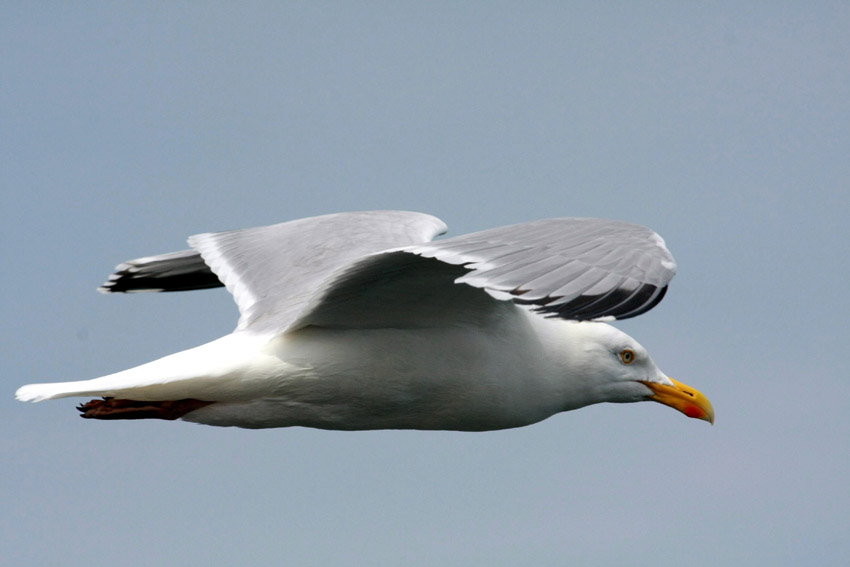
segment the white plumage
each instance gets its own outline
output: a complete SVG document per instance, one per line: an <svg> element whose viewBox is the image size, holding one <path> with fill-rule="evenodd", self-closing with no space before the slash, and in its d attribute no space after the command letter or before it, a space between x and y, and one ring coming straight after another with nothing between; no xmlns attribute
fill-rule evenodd
<svg viewBox="0 0 850 567"><path fill-rule="evenodd" d="M321 216L253 229L198 235L188 239L193 250L143 258L122 264L101 290L106 292L187 290L225 285L237 302L241 316L235 332L220 339L119 373L86 381L23 386L15 395L24 402L75 396L104 396L80 407L84 417L104 419L177 418L204 424L256 428L298 425L332 429L392 428L486 430L528 425L557 413L600 402L660 401L692 416L713 421L713 410L702 394L664 376L638 342L600 320L638 315L660 302L676 267L661 238L648 229L626 223L594 219L554 219L489 230L452 239L430 242L446 228L437 218L417 213L379 211Z"/></svg>

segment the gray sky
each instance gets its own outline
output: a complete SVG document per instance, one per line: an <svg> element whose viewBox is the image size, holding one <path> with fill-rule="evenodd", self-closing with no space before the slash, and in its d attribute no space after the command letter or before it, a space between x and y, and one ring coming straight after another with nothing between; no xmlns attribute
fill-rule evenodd
<svg viewBox="0 0 850 567"><path fill-rule="evenodd" d="M8 565L82 565L104 556L118 564L389 565L846 565L850 554L850 479L847 264L850 202L850 9L845 2L720 4L716 6L537 3L265 3L47 4L6 2L0 9L0 154L3 328L0 547ZM105 297L93 291L121 260L184 248L189 234L259 225L325 213L369 209L408 209L439 215L455 234L553 216L601 216L643 223L663 234L680 267L665 301L644 316L618 324L648 348L663 371L705 392L717 411L715 428L652 403L593 406L517 430L478 434L446 432L328 432L297 428L248 432L169 422L91 422L77 418L72 399L27 406L13 400L14 389L27 382L87 379L126 368L227 334L238 314L226 291Z"/></svg>

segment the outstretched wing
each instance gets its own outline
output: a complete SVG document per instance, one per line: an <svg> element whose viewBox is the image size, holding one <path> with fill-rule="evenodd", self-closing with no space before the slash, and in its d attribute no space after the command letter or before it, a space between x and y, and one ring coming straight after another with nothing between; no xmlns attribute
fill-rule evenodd
<svg viewBox="0 0 850 567"><path fill-rule="evenodd" d="M119 265L115 274L101 287L101 291L166 291L225 286L234 297L240 312L237 330L249 328L258 332L283 330L298 315L315 292L329 276L358 258L384 250L426 242L447 230L445 224L435 217L419 213L396 211L367 211L319 216L262 227L196 235L188 238L193 250L143 258Z"/></svg>
<svg viewBox="0 0 850 567"><path fill-rule="evenodd" d="M539 221L498 228L439 241L422 243L365 257L343 268L325 281L288 330L294 330L309 325L350 327L427 325L431 322L473 318L477 310L494 304L493 299L510 300L547 316L576 320L625 319L648 311L661 300L676 269L674 260L659 235L644 227L624 222L598 219L563 218Z"/></svg>
<svg viewBox="0 0 850 567"><path fill-rule="evenodd" d="M586 320L605 318L625 319L645 312L659 303L676 271L676 265L662 238L646 227L620 221L601 219L564 218L537 221L493 229L436 242L410 246L409 251L425 257L433 257L447 263L463 265L471 271L456 282L504 294L516 303L533 307L538 312L567 319Z"/></svg>
<svg viewBox="0 0 850 567"><path fill-rule="evenodd" d="M489 317L498 300L508 300L548 316L579 320L633 317L654 307L663 297L677 266L660 236L645 227L619 221L571 218L551 219L498 228L434 242L430 239L445 231L445 225L434 217L416 213L379 211L328 215L263 227L194 236L188 241L195 250L145 258L123 264L105 285L108 291L124 291L194 289L224 284L233 295L242 314L237 328L263 332L291 331L309 325L348 327L427 326L462 320L469 321Z"/></svg>

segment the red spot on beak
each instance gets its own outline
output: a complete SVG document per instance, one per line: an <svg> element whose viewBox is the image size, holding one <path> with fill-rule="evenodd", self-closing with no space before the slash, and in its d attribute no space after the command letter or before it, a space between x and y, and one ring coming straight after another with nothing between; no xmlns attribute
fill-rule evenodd
<svg viewBox="0 0 850 567"><path fill-rule="evenodd" d="M683 412L687 417L694 418L705 418L705 411L698 407L694 405L689 405L684 408Z"/></svg>

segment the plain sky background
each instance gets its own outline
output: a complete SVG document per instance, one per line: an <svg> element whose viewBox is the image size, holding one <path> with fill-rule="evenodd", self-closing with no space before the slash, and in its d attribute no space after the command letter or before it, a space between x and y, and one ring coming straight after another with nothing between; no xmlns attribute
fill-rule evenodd
<svg viewBox="0 0 850 567"><path fill-rule="evenodd" d="M0 203L2 338L0 565L472 565L837 566L850 565L850 299L850 6L847 2L658 3L594 2L387 2L3 3L0 7ZM95 422L78 419L72 399L27 406L12 399L16 387L28 382L87 379L122 369L225 335L234 327L238 312L225 290L107 297L94 292L118 261L181 249L192 233L262 225L330 212L401 208L431 213L447 221L451 235L546 217L595 215L646 224L662 234L680 265L665 301L646 315L618 324L648 348L663 371L705 392L717 411L714 428L657 404L601 405L559 415L527 428L497 432L330 432L297 428L257 431L213 428L178 422Z"/></svg>

